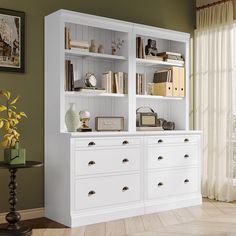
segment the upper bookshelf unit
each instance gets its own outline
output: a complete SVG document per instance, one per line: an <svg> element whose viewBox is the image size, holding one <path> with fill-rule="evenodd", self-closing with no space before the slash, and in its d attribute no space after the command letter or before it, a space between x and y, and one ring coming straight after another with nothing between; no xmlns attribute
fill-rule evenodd
<svg viewBox="0 0 236 236"><path fill-rule="evenodd" d="M188 117L189 113L189 34L175 31L121 21L112 19L64 10L59 10L46 17L45 28L45 82L46 120L54 120L55 131L66 132L65 115L72 102L78 111L85 110L90 112L91 116L89 124L95 134L95 118L103 116L110 117L116 116L124 118L124 132L136 132L136 109L143 106L149 106L157 113L158 117L175 123L176 130L187 130L189 125ZM174 76L178 81L178 94L174 89ZM161 75L160 71L170 71L165 74ZM147 46L152 50L147 54ZM173 84L173 92L168 91ZM159 89L159 82L163 82ZM154 51L155 56L151 55Z"/></svg>

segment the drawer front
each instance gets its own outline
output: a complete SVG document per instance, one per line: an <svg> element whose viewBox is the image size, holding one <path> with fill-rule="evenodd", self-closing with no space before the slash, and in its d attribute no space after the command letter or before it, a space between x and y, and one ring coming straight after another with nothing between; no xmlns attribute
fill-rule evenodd
<svg viewBox="0 0 236 236"><path fill-rule="evenodd" d="M89 148L91 149L99 147L106 147L113 146L126 147L134 145L139 145L141 144L141 140L140 138L128 137L119 137L115 138L113 137L111 138L86 138L76 139L75 144L76 148Z"/></svg>
<svg viewBox="0 0 236 236"><path fill-rule="evenodd" d="M148 150L148 167L149 169L160 168L164 168L181 166L196 165L198 161L198 146L196 145L187 145L183 146L168 146L162 147L164 146L156 147L149 147Z"/></svg>
<svg viewBox="0 0 236 236"><path fill-rule="evenodd" d="M196 168L189 168L191 169L186 169L169 171L161 172L149 173L148 176L148 199L158 198L170 196L179 194L183 194L190 193L198 191L198 169Z"/></svg>
<svg viewBox="0 0 236 236"><path fill-rule="evenodd" d="M159 146L167 144L188 144L195 143L199 142L199 136L185 135L180 135L176 136L154 136L148 137L148 145L159 145Z"/></svg>
<svg viewBox="0 0 236 236"><path fill-rule="evenodd" d="M75 209L78 210L83 209L103 206L108 205L118 204L127 202L138 201L140 200L140 174L134 175L127 175L119 176L105 177L85 179L76 180L75 193Z"/></svg>
<svg viewBox="0 0 236 236"><path fill-rule="evenodd" d="M75 175L86 175L104 173L114 172L129 171L140 171L140 148L123 148L119 149L115 149L109 149L101 150L103 149L91 150L77 150L75 157Z"/></svg>

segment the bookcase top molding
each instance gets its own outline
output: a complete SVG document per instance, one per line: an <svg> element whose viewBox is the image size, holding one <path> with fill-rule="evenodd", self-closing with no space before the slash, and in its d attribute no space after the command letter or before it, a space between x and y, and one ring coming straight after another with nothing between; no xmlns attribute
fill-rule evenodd
<svg viewBox="0 0 236 236"><path fill-rule="evenodd" d="M190 38L190 34L188 33L173 30L162 28L141 24L130 22L99 16L78 12L62 9L54 12L47 16L46 17L54 16L61 20L65 22L77 24L81 24L101 28L105 28L118 31L125 32L132 32L132 29L135 34L139 34L151 36L165 39L178 40L176 41L188 42Z"/></svg>

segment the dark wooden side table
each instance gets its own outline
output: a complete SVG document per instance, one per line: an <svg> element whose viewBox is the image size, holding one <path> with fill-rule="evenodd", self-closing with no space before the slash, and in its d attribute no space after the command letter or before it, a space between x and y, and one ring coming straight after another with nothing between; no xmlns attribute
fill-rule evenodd
<svg viewBox="0 0 236 236"><path fill-rule="evenodd" d="M28 161L24 164L10 165L0 161L0 169L8 169L10 173L10 177L9 188L10 189L9 194L10 195L9 199L10 211L6 216L6 221L8 222L8 226L4 229L0 229L0 234L1 236L5 235L24 236L28 236L32 235L32 229L27 227L20 227L18 224L21 218L20 214L16 211L16 205L17 201L16 192L17 185L16 178L16 173L18 169L28 168L41 167L43 164L40 162L32 161Z"/></svg>

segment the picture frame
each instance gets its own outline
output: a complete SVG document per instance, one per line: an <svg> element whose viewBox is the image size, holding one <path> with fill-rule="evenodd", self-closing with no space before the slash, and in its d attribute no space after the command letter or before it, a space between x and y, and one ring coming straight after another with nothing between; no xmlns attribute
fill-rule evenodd
<svg viewBox="0 0 236 236"><path fill-rule="evenodd" d="M5 9L0 8L0 71L10 72L14 72L25 73L25 51L24 53L25 47L25 13L23 12L13 10Z"/></svg>

